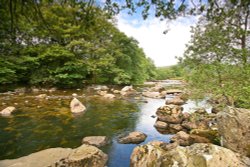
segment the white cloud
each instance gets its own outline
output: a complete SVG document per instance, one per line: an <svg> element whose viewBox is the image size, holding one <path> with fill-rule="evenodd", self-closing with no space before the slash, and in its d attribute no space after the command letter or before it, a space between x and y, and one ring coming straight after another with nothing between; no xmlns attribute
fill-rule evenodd
<svg viewBox="0 0 250 167"><path fill-rule="evenodd" d="M135 39L139 41L139 46L143 48L146 55L154 60L156 66L164 66L173 65L177 63L175 56L182 56L185 49L185 45L190 39L191 34L190 31L190 26L195 24L197 18L180 18L175 21L167 22L161 21L155 18L152 18L147 20L135 19L135 17L127 16L122 14L118 16L118 28L126 34L126 35L134 37ZM167 35L162 33L169 28Z"/></svg>

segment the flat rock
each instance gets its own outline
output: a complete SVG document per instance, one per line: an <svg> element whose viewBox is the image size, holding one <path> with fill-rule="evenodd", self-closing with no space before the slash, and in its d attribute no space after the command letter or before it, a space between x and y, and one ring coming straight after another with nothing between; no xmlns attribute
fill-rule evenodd
<svg viewBox="0 0 250 167"><path fill-rule="evenodd" d="M84 137L82 140L82 144L87 144L92 145L97 147L101 147L109 143L109 141L108 137L104 136L87 136L89 137Z"/></svg>
<svg viewBox="0 0 250 167"><path fill-rule="evenodd" d="M83 145L75 149L67 148L52 148L40 151L17 159L9 160L4 160L0 161L0 166L3 167L49 167L47 166L54 167L62 166L67 167L104 167L108 159L107 155L97 148L93 146L83 144Z"/></svg>
<svg viewBox="0 0 250 167"><path fill-rule="evenodd" d="M65 158L69 156L72 150L71 148L52 148L44 150L34 153L33 153L27 156L21 157L17 159L8 160L4 160L0 161L0 166L3 167L45 167L49 166L54 163L58 161L60 161L60 159Z"/></svg>
<svg viewBox="0 0 250 167"><path fill-rule="evenodd" d="M39 94L41 95L37 95L36 98L43 99L47 97L47 94Z"/></svg>
<svg viewBox="0 0 250 167"><path fill-rule="evenodd" d="M160 94L162 93L156 92L151 92L147 91L149 92L143 92L142 95L146 97L160 99L158 98L163 98L165 97Z"/></svg>
<svg viewBox="0 0 250 167"><path fill-rule="evenodd" d="M127 135L127 136L119 138L118 141L118 142L123 144L127 144L131 143L138 144L144 141L145 141L145 140L147 137L147 135L141 132L135 131L136 132L132 132Z"/></svg>

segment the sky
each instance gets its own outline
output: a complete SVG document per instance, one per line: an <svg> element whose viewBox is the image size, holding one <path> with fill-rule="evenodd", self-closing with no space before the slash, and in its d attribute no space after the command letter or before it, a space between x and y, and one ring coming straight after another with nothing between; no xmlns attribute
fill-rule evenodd
<svg viewBox="0 0 250 167"><path fill-rule="evenodd" d="M117 16L118 23L117 24L118 28L128 36L135 38L139 42L139 46L143 49L147 57L150 57L154 62L157 67L163 66L167 66L177 64L178 60L174 57L178 56L178 57L183 55L185 48L185 44L191 39L190 26L195 25L198 19L197 17L178 18L177 20L173 21L161 21L158 19L153 17L146 19L148 20L143 20L140 15L135 16L131 16L125 13L122 13ZM167 34L162 33L166 30L168 30Z"/></svg>

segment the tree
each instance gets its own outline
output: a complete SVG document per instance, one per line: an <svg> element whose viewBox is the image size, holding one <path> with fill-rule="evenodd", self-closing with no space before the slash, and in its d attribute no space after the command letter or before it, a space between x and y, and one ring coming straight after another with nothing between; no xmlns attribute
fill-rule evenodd
<svg viewBox="0 0 250 167"><path fill-rule="evenodd" d="M91 3L71 1L44 1L31 3L24 9L31 9L27 13L23 13L22 9L23 5L18 1L13 1L7 0L3 3L9 2L11 6L15 4L16 8L3 8L1 5L1 10L4 24L0 26L1 37L0 42L1 47L0 50L2 69L0 84L16 83L46 86L71 87L76 87L81 86L83 82L92 83L129 84L141 83L152 75L155 66L146 57L142 50L138 46L138 42L122 33L115 27L114 19L100 8L95 6ZM39 21L38 13L43 17ZM30 17L26 16L30 13Z"/></svg>
<svg viewBox="0 0 250 167"><path fill-rule="evenodd" d="M215 95L222 95L227 98L227 100L239 107L244 107L248 108L250 107L248 103L249 97L245 93L250 91L249 82L249 64L250 48L246 41L249 39L249 8L245 8L241 4L235 8L227 8L221 9L221 13L216 13L208 19L204 17L194 29L193 27L193 36L185 54L184 63L190 67L188 78L192 86L201 91L208 93L212 93ZM243 24L241 20L245 21Z"/></svg>

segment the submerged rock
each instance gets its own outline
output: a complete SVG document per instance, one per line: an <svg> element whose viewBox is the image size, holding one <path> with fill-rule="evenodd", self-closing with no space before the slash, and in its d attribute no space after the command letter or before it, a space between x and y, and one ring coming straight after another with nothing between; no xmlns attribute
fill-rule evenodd
<svg viewBox="0 0 250 167"><path fill-rule="evenodd" d="M86 109L86 108L78 99L74 98L71 102L70 104L71 112L74 113L80 113L85 111Z"/></svg>
<svg viewBox="0 0 250 167"><path fill-rule="evenodd" d="M36 98L43 99L45 99L47 96L47 94L39 94L41 95L37 95Z"/></svg>
<svg viewBox="0 0 250 167"><path fill-rule="evenodd" d="M127 135L127 136L119 138L118 141L118 142L123 144L127 144L131 143L138 144L144 141L145 141L145 140L147 137L147 135L141 132L135 131L136 132L132 132Z"/></svg>
<svg viewBox="0 0 250 167"><path fill-rule="evenodd" d="M97 92L98 95L103 96L107 94L107 91L103 91L99 90Z"/></svg>
<svg viewBox="0 0 250 167"><path fill-rule="evenodd" d="M87 136L89 137L84 137L82 140L82 144L87 144L92 145L97 147L101 147L109 143L110 142L108 138L109 137L103 136Z"/></svg>
<svg viewBox="0 0 250 167"><path fill-rule="evenodd" d="M106 94L102 97L109 99L111 99L115 98L115 95L111 94Z"/></svg>
<svg viewBox="0 0 250 167"><path fill-rule="evenodd" d="M97 91L100 90L104 91L109 90L108 86L104 85L96 85L93 89Z"/></svg>
<svg viewBox="0 0 250 167"><path fill-rule="evenodd" d="M231 108L231 107L223 111L218 113L217 115L217 119L218 131L221 136L221 145L234 151L242 154L246 156L250 157L250 110L245 109Z"/></svg>
<svg viewBox="0 0 250 167"><path fill-rule="evenodd" d="M0 166L7 167L43 167L47 166L54 167L60 166L69 167L104 167L107 161L108 157L107 155L97 148L93 146L83 144L83 145L75 149L67 148L52 148L40 151L17 159L9 160L4 160L0 161Z"/></svg>
<svg viewBox="0 0 250 167"><path fill-rule="evenodd" d="M3 116L10 116L12 112L13 112L17 109L15 107L11 106L10 106L6 108L1 111L0 114Z"/></svg>
<svg viewBox="0 0 250 167"><path fill-rule="evenodd" d="M230 150L222 147L211 144L204 144L198 143L188 147L184 147L178 146L166 149L162 142L151 142L145 145L137 146L133 151L130 158L130 167L146 167L151 166L158 167L162 166L167 167L223 167L227 166L234 167L246 167L250 165L249 161L246 157L240 158L237 154Z"/></svg>

